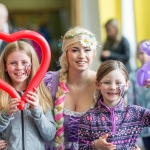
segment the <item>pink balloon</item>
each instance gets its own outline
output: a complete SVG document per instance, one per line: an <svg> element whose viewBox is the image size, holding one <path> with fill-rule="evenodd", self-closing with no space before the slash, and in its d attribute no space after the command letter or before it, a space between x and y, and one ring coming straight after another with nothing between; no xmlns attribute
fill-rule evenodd
<svg viewBox="0 0 150 150"><path fill-rule="evenodd" d="M1 32L0 33L0 39L5 41L8 42L13 42L20 39L29 39L33 40L38 43L41 48L42 52L42 58L41 63L38 70L37 71L35 75L30 82L23 96L22 96L20 104L18 106L19 109L22 110L24 109L26 101L26 98L28 91L34 91L34 87L37 87L40 83L44 76L50 64L51 57L50 48L49 44L47 42L44 37L40 34L36 32L28 30L21 30L23 31L19 31L12 34L8 34ZM17 93L16 95L16 93L15 89L13 90L12 91L13 87L10 88L10 85L9 85L5 82L1 80L0 81L0 88L7 92L13 98L19 98Z"/></svg>

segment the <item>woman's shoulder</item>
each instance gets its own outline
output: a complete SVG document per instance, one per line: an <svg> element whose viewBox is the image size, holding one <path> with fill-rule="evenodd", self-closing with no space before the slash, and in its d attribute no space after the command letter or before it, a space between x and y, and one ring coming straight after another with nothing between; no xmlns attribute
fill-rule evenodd
<svg viewBox="0 0 150 150"><path fill-rule="evenodd" d="M90 73L91 78L95 79L96 77L96 71L91 70L89 71Z"/></svg>
<svg viewBox="0 0 150 150"><path fill-rule="evenodd" d="M58 84L59 80L59 73L60 75L59 71L53 72L55 71L50 71L46 73L43 80L44 80L44 82L47 87L51 87L55 85L56 84Z"/></svg>
<svg viewBox="0 0 150 150"><path fill-rule="evenodd" d="M48 82L55 79L59 79L59 73L60 75L59 71L54 71L56 72L52 71L48 71L45 75L44 78L44 82Z"/></svg>
<svg viewBox="0 0 150 150"><path fill-rule="evenodd" d="M129 43L126 37L122 36L122 40L120 40L124 43Z"/></svg>
<svg viewBox="0 0 150 150"><path fill-rule="evenodd" d="M55 97L59 83L59 79L60 73L59 71L53 72L55 71L50 71L46 73L44 78L44 82L48 89L51 91L53 99L55 100Z"/></svg>
<svg viewBox="0 0 150 150"><path fill-rule="evenodd" d="M92 70L89 70L88 77L88 81L91 85L95 85L96 77L96 72Z"/></svg>
<svg viewBox="0 0 150 150"><path fill-rule="evenodd" d="M45 75L46 77L53 76L59 76L60 72L61 71L48 71Z"/></svg>

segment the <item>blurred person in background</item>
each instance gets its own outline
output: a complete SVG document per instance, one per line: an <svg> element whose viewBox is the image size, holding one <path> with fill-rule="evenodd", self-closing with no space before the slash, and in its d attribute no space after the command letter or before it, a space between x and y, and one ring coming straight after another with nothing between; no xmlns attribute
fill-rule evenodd
<svg viewBox="0 0 150 150"><path fill-rule="evenodd" d="M137 68L137 69L131 72L129 76L130 81L130 85L127 93L127 100L129 105L132 104L138 105L146 108L150 109L150 93L149 88L148 90L145 86L143 87L144 86L139 86L137 82L136 81L136 74L139 68ZM137 50L136 55L140 62L141 62L142 66L146 63L149 62L150 62L150 56L149 56L144 52L140 49L140 44L147 40L144 40L140 42L137 46ZM149 146L150 140L150 128L146 127L148 128L144 128L141 134L142 139L144 144L145 150L149 150L150 148L150 144ZM141 139L137 140L140 141L140 140Z"/></svg>
<svg viewBox="0 0 150 150"><path fill-rule="evenodd" d="M0 3L0 32L4 32L9 34L17 31L17 28L14 28L10 23L8 20L9 20L8 17L9 19L8 10L7 8L4 4ZM0 54L1 54L4 48L7 44L8 43L0 39Z"/></svg>
<svg viewBox="0 0 150 150"><path fill-rule="evenodd" d="M5 5L1 3L0 4L0 32L10 33L15 32L15 29L11 28L13 27L8 24L8 11ZM7 44L8 43L0 39L0 53L1 55L2 51ZM6 147L7 143L3 140L1 138L0 143L0 150L2 150Z"/></svg>
<svg viewBox="0 0 150 150"><path fill-rule="evenodd" d="M100 58L102 62L106 60L111 60L109 59L118 60L122 61L127 68L129 73L131 72L131 68L129 63L130 53L130 48L129 43L125 37L123 37L120 31L118 21L115 19L111 19L107 21L105 25L106 33L107 35L106 40L102 48L102 50Z"/></svg>
<svg viewBox="0 0 150 150"><path fill-rule="evenodd" d="M39 33L45 38L49 45L50 45L51 39L50 35L47 29L46 23L44 23L40 25L36 23L34 23L30 25L30 30L32 30ZM36 41L32 40L31 39L31 44L34 48L37 54L39 61L40 63L42 59L42 51L40 46Z"/></svg>

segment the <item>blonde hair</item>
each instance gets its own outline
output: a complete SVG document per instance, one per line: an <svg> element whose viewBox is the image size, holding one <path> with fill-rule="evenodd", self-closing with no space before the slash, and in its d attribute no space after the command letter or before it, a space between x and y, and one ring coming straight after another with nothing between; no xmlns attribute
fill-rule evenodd
<svg viewBox="0 0 150 150"><path fill-rule="evenodd" d="M126 82L130 79L129 78L128 72L126 67L121 61L113 60L106 60L108 61L104 61L100 66L97 72L96 79L97 82L101 81L102 78L110 72L117 69L121 70L125 78Z"/></svg>
<svg viewBox="0 0 150 150"><path fill-rule="evenodd" d="M10 84L11 86L11 79L7 72L5 71L6 69L6 62L9 55L14 52L20 51L28 55L31 60L31 72L28 78L28 81L32 80L32 79L36 73L39 67L39 62L36 54L35 51L31 45L26 42L22 41L18 41L10 43L5 47L5 48L2 53L0 59L1 68L0 71L0 78L4 81ZM43 81L39 84L38 88L39 98L40 102L39 102L42 108L44 113L48 110L48 109L53 107L51 95L50 95L48 90ZM7 105L8 101L10 98L8 94L5 91L1 90L0 91L0 111L2 111L5 107Z"/></svg>
<svg viewBox="0 0 150 150"><path fill-rule="evenodd" d="M77 43L80 43L81 37L81 36L86 35L88 35L92 37L96 43L96 45L94 49L91 50L94 50L94 54L96 55L96 50L97 42L95 37L93 33L92 33L88 30L84 28L78 26L73 28L72 28L66 32L66 34L61 39L62 52L63 52L59 60L61 68L60 71L60 75L59 82L64 84L64 86L67 82L68 68L68 61L66 55L67 52L70 47L71 46ZM64 139L64 135L63 137L64 132L61 132L62 133L57 135L60 131L58 130L62 127L63 127L64 120L62 116L60 119L56 120L55 120L57 125L56 140L56 148L60 148L63 149ZM59 83L57 94L56 92L56 103L60 98L64 98L66 93L67 93L62 86L61 87ZM63 102L56 106L55 104L55 107L54 112L55 116L62 113L64 106L64 100Z"/></svg>
<svg viewBox="0 0 150 150"><path fill-rule="evenodd" d="M66 33L62 39L61 38L62 42L61 40L62 44L61 42L62 48L62 52L63 52L60 58L59 59L60 64L61 68L61 72L63 73L67 71L68 71L68 61L66 55L67 52L70 47L71 46L77 43L80 43L81 37L83 35L91 35L93 39L97 42L95 37L93 33L86 29L78 26L77 26L73 28L72 28L66 32ZM95 56L96 54L96 46L94 50L93 48L94 51Z"/></svg>
<svg viewBox="0 0 150 150"><path fill-rule="evenodd" d="M115 19L111 19L107 21L105 25L106 28L109 24L110 25L114 28L115 28L115 29L117 33L115 37L114 38L115 41L114 42L112 46L114 48L116 48L120 42L122 38L122 37L120 29L119 22ZM104 47L110 44L111 42L112 44L112 39L110 39L107 35L106 43L105 41Z"/></svg>

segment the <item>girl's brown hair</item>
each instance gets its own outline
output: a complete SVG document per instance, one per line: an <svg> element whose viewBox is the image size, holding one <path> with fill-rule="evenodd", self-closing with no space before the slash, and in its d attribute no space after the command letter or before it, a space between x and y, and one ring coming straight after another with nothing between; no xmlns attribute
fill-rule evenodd
<svg viewBox="0 0 150 150"><path fill-rule="evenodd" d="M117 69L121 70L126 80L126 83L129 79L129 77L127 69L124 64L120 61L114 60L108 60L104 62L100 65L100 66L97 72L96 79L97 82L100 82L102 78L110 72Z"/></svg>

